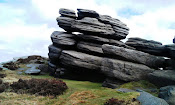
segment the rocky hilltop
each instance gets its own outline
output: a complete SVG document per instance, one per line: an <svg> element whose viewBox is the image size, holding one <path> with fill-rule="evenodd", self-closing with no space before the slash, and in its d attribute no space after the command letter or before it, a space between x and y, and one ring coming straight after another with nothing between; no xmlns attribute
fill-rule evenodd
<svg viewBox="0 0 175 105"><path fill-rule="evenodd" d="M175 62L175 44L169 45L162 45L162 43L156 41L139 38L129 38L124 44L121 40L126 38L129 33L129 29L127 25L121 21L110 16L106 15L101 15L95 11L91 10L83 9L77 9L77 16L75 11L61 8L59 11L60 16L56 19L60 28L64 29L66 31L54 31L51 35L51 39L53 44L49 46L49 53L48 53L50 61L48 66L49 66L50 75L52 75L56 77L74 79L82 80L99 81L104 81L102 85L108 87L115 88L116 84L126 82L147 79L151 82L159 86L175 85L175 79L173 76L175 75L175 71L173 71Z"/></svg>

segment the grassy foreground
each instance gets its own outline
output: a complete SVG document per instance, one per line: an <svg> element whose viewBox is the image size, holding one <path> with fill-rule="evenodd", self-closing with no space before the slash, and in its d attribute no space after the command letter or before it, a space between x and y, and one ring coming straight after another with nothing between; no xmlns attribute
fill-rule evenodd
<svg viewBox="0 0 175 105"><path fill-rule="evenodd" d="M139 93L135 92L125 93L119 92L114 89L105 88L101 86L101 83L94 83L86 81L78 81L62 79L68 85L69 89L62 95L55 97L55 98L51 96L43 97L45 96L38 96L27 94L18 94L11 92L6 92L0 93L0 105L102 105L109 99L113 97L118 99L122 99L130 101L131 100L139 95ZM8 74L6 75L8 76L2 79L4 80L2 81L11 83L14 81L18 81L19 78L25 79L38 78L43 79L47 78L48 79L52 79L53 77L46 75L33 76L27 75L19 75L14 71L5 70L0 73Z"/></svg>

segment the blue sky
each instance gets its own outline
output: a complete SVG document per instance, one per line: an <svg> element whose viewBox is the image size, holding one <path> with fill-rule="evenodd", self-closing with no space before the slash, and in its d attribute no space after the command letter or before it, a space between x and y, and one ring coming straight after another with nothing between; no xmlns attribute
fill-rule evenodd
<svg viewBox="0 0 175 105"><path fill-rule="evenodd" d="M172 44L172 40L175 35L175 17L174 13L175 9L175 0L0 0L0 44L0 56L1 54L0 62L10 60L14 58L12 57L17 57L29 55L36 54L44 56L47 56L48 50L48 45L51 44L50 36L52 32L58 30L62 30L57 26L56 19L59 15L58 12L59 8L67 8L75 10L79 8L91 9L96 11L101 14L109 15L122 21L127 24L130 29L129 36L128 34L127 38L132 37L139 37L162 42L164 44Z"/></svg>

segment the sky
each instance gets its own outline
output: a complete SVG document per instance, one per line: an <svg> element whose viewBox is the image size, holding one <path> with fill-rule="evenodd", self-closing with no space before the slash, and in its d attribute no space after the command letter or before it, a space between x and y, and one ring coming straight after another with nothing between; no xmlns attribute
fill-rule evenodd
<svg viewBox="0 0 175 105"><path fill-rule="evenodd" d="M150 40L153 40L161 42L164 44L172 44L172 40L175 35L175 13L174 15L175 7L175 0L0 0L0 62L11 60L15 57L25 56L32 55L41 55L47 57L48 53L48 47L51 43L50 36L53 31L63 31L57 24L56 19L59 15L59 8L65 8L72 9L76 11L77 8L89 9L94 10L100 14L105 15L109 15L113 17L118 19L127 24L130 29L129 34L126 38L134 37L138 37Z"/></svg>

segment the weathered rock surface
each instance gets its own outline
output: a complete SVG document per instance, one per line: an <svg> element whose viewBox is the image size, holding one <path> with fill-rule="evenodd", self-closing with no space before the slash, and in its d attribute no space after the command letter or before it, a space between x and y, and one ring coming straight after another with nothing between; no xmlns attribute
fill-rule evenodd
<svg viewBox="0 0 175 105"><path fill-rule="evenodd" d="M75 35L80 39L78 40L80 40L92 43L101 44L109 44L118 46L127 48L132 49L136 49L133 47L131 47L127 45L121 41L116 40L112 39L103 38L98 36L90 35L80 34Z"/></svg>
<svg viewBox="0 0 175 105"><path fill-rule="evenodd" d="M116 28L120 28L124 30L123 31L127 32L128 29L129 31L129 28L125 25L127 24L125 24L118 19L112 18L111 16L105 15L100 15L98 19L100 21L104 23L112 25L112 26L116 26Z"/></svg>
<svg viewBox="0 0 175 105"><path fill-rule="evenodd" d="M95 56L79 52L73 51L63 50L61 55L60 58L60 62L67 67L75 68L79 68L75 70L77 70L81 71L81 69L97 70L99 70L100 72L102 59L103 58Z"/></svg>
<svg viewBox="0 0 175 105"><path fill-rule="evenodd" d="M62 49L59 48L53 45L51 45L48 47L49 51L48 55L50 60L54 62L58 62L59 60L59 58L61 54Z"/></svg>
<svg viewBox="0 0 175 105"><path fill-rule="evenodd" d="M141 104L142 105L169 105L166 101L160 98L158 98L154 96L149 93L139 90L137 91L140 92L140 96L137 97L137 99Z"/></svg>
<svg viewBox="0 0 175 105"><path fill-rule="evenodd" d="M71 25L75 20L75 19L68 17L57 17L57 19L56 19L58 23L59 27L63 28L65 31L70 32L75 32L75 29L72 28Z"/></svg>
<svg viewBox="0 0 175 105"><path fill-rule="evenodd" d="M128 49L121 47L110 45L106 44L105 43L102 47L104 53L109 55L113 55L113 57L118 58L129 61L138 63L146 65L149 67L154 68L159 68L164 66L165 60L163 57L159 57L151 55L150 54L139 51L134 50L130 49Z"/></svg>
<svg viewBox="0 0 175 105"><path fill-rule="evenodd" d="M111 77L125 81L133 81L143 79L148 75L146 74L153 72L153 70L146 66L141 64L137 64L125 61L117 60L106 58L105 57L102 61L102 64L101 69L103 73L109 77Z"/></svg>
<svg viewBox="0 0 175 105"><path fill-rule="evenodd" d="M96 55L96 54L99 55L103 55L102 46L98 44L95 44L81 41L77 43L77 48L80 50L85 52L89 54Z"/></svg>
<svg viewBox="0 0 175 105"><path fill-rule="evenodd" d="M155 41L151 40L147 40L139 38L129 38L127 42L126 43L126 44L135 48L140 51L142 51L153 55L162 56L166 56L167 54L167 48L166 50L165 46L162 45L162 43Z"/></svg>
<svg viewBox="0 0 175 105"><path fill-rule="evenodd" d="M175 71L173 70L156 70L158 71L154 71L154 72L149 74L148 76L148 80L152 83L158 86L163 87L161 86L175 85Z"/></svg>
<svg viewBox="0 0 175 105"><path fill-rule="evenodd" d="M165 45L166 49L167 47L169 57L173 59L175 59L175 44L171 44L169 45Z"/></svg>
<svg viewBox="0 0 175 105"><path fill-rule="evenodd" d="M59 12L61 15L61 16L65 17L76 18L76 14L74 10L67 9L63 8L61 8L60 7Z"/></svg>
<svg viewBox="0 0 175 105"><path fill-rule="evenodd" d="M67 32L54 31L51 36L51 39L53 43L53 45L59 47L64 48L68 47L73 46L77 43L76 42L74 39L75 36L73 34L65 33Z"/></svg>
<svg viewBox="0 0 175 105"><path fill-rule="evenodd" d="M111 36L115 33L112 28L111 25L107 25L98 21L96 18L84 17L86 18L84 18L80 20L75 20L72 24L72 28L76 29L78 32L86 33L89 34L100 35L102 37L106 37Z"/></svg>
<svg viewBox="0 0 175 105"><path fill-rule="evenodd" d="M162 87L160 88L159 95L158 94L159 98L160 98L164 99L169 105L175 105L175 84L174 86L170 86Z"/></svg>
<svg viewBox="0 0 175 105"><path fill-rule="evenodd" d="M102 84L103 87L112 88L113 89L118 88L122 83L123 85L124 81L117 80L113 78L106 78L104 82Z"/></svg>
<svg viewBox="0 0 175 105"><path fill-rule="evenodd" d="M99 15L96 11L92 10L84 9L76 9L78 10L77 15L78 13L78 19L83 19L81 18L87 17L98 18L99 16Z"/></svg>

